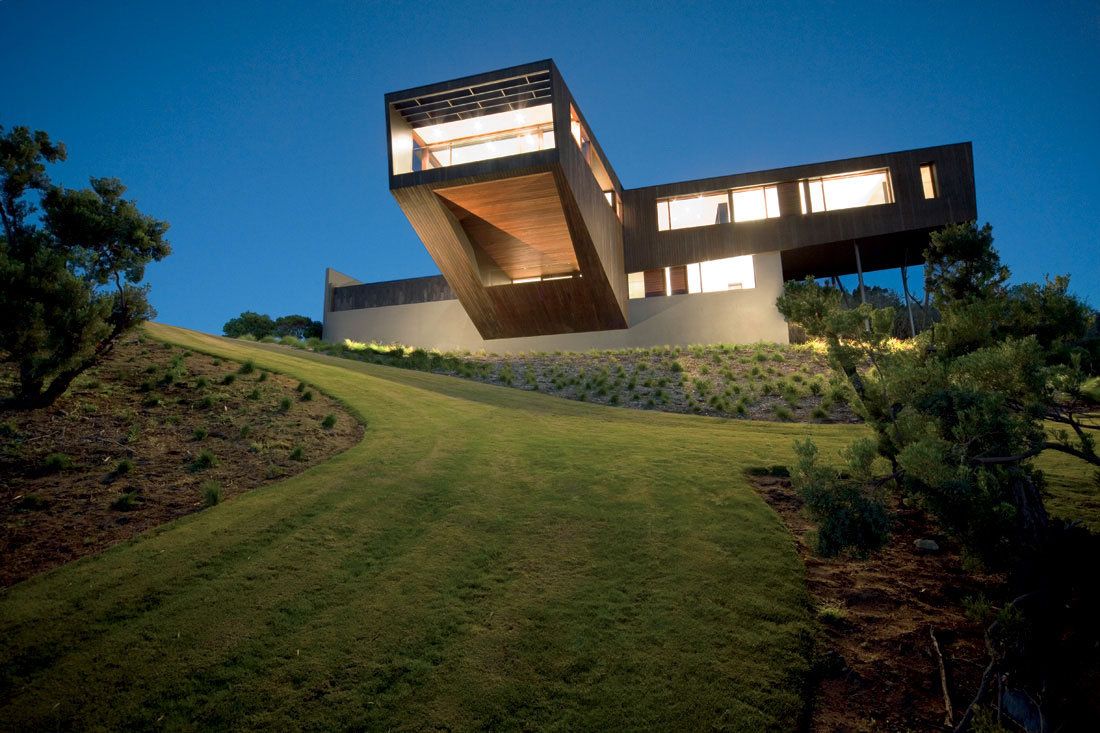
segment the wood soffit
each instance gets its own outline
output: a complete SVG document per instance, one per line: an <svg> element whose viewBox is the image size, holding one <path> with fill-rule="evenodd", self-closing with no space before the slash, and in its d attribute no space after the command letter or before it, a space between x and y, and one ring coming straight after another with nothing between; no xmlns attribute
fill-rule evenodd
<svg viewBox="0 0 1100 733"><path fill-rule="evenodd" d="M439 196L459 221L471 241L479 246L513 279L570 273L580 269L553 174L545 172L517 177L437 189L433 192Z"/></svg>

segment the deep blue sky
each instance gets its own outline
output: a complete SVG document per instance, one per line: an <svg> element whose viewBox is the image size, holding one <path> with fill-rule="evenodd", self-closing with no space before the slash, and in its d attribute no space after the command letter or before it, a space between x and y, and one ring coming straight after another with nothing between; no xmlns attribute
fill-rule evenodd
<svg viewBox="0 0 1100 733"><path fill-rule="evenodd" d="M327 265L366 282L438 273L387 188L383 93L545 58L554 58L626 188L970 140L974 142L979 220L991 222L1002 258L1018 282L1071 272L1072 290L1100 308L1100 3L1017 3L559 3L179 2L0 0L0 125L39 128L67 144L70 158L50 171L56 182L85 187L89 175L120 177L143 211L171 223L172 256L146 270L160 321L212 332L243 310L320 317L324 269ZM869 280L897 288L895 270Z"/></svg>

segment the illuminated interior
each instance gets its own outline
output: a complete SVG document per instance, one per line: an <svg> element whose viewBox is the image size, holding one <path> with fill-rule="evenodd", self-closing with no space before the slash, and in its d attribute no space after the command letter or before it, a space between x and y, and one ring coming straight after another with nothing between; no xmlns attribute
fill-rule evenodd
<svg viewBox="0 0 1100 733"><path fill-rule="evenodd" d="M925 199L931 199L936 197L936 189L934 164L921 164L920 169L923 194Z"/></svg>
<svg viewBox="0 0 1100 733"><path fill-rule="evenodd" d="M802 213L808 213L837 210L893 203L893 199L888 170L845 174L803 181L800 190Z"/></svg>
<svg viewBox="0 0 1100 733"><path fill-rule="evenodd" d="M752 255L746 255L628 274L628 294L631 299L672 295L717 292L755 288L755 273Z"/></svg>
<svg viewBox="0 0 1100 733"><path fill-rule="evenodd" d="M728 192L709 194L686 198L675 199L658 202L658 227L660 231L711 225L730 222Z"/></svg>
<svg viewBox="0 0 1100 733"><path fill-rule="evenodd" d="M412 171L426 170L550 149L555 146L551 104L544 104L523 109L446 122L417 128L412 131Z"/></svg>
<svg viewBox="0 0 1100 733"><path fill-rule="evenodd" d="M657 201L658 230L662 231L775 218L781 216L777 186L771 185L739 189ZM892 203L893 199L888 170L877 170L798 181L802 214ZM929 165L921 168L927 199L930 189L934 193L934 169Z"/></svg>
<svg viewBox="0 0 1100 733"><path fill-rule="evenodd" d="M743 222L780 216L777 187L772 186L730 190L723 192L663 200L657 202L658 230L663 231L730 223L732 210L732 222Z"/></svg>
<svg viewBox="0 0 1100 733"><path fill-rule="evenodd" d="M570 109L570 132L580 151L582 156L588 164L600 188L608 202L619 218L622 219L622 208L621 199L618 194L602 160L594 145L590 134L580 118L575 108L571 104Z"/></svg>

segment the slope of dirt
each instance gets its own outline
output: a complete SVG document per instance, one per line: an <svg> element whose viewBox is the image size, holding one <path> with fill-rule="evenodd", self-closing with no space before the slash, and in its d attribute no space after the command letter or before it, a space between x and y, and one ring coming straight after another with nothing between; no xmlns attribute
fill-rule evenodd
<svg viewBox="0 0 1100 733"><path fill-rule="evenodd" d="M338 403L295 380L135 336L120 344L102 364L85 373L55 405L38 411L0 411L0 587L121 542L143 531L245 491L290 476L349 448L363 438L363 429ZM0 390L9 391L13 372L0 372ZM330 428L322 424L329 414L335 417Z"/></svg>
<svg viewBox="0 0 1100 733"><path fill-rule="evenodd" d="M957 546L941 535L923 511L897 506L892 534L887 547L865 560L850 557L822 558L812 552L812 523L801 513L802 501L786 478L750 476L760 496L773 507L793 534L806 569L808 587L819 610L825 637L818 659L819 679L813 706L812 730L820 732L898 730L932 731L949 729L939 667L932 640L932 631L943 656L948 690L956 723L974 695L987 662L982 627L965 618L962 599L1003 588L1003 577L975 575L964 570ZM921 552L914 544L919 539L931 539L939 545L938 552Z"/></svg>

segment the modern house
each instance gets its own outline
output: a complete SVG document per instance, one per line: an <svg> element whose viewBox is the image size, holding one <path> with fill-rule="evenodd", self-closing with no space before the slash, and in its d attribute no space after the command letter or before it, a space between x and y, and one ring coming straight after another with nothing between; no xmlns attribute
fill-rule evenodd
<svg viewBox="0 0 1100 733"><path fill-rule="evenodd" d="M930 232L947 224L977 218L971 145L964 143L625 190L552 60L385 94L390 190L443 274L391 282L363 283L330 269L325 281L324 334L327 340L398 342L428 348L496 351L577 350L720 342L788 341L787 325L774 304L784 281L812 274L819 278L919 264Z"/></svg>

